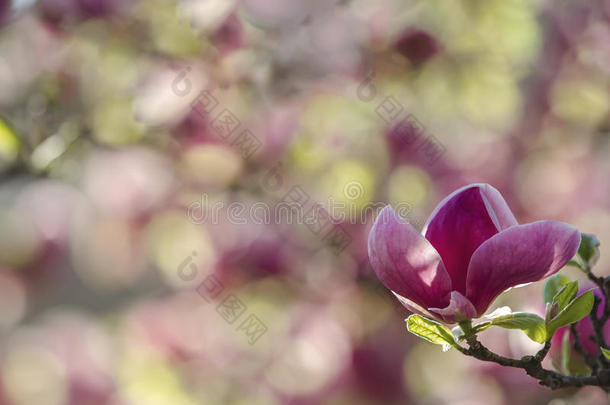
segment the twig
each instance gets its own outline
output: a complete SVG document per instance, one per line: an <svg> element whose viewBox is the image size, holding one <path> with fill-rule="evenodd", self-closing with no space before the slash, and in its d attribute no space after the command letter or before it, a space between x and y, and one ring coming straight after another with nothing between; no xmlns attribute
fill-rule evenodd
<svg viewBox="0 0 610 405"><path fill-rule="evenodd" d="M529 375L538 380L539 384L554 389L571 387L598 386L610 394L610 360L606 358L600 349L595 357L584 350L575 322L569 326L573 337L572 345L575 351L582 355L585 361L592 371L592 376L576 376L564 375L558 372L546 369L541 365L551 346L550 340L534 355L525 356L520 359L509 358L494 353L484 346L477 338L477 328L472 326L471 321L464 321L459 323L463 331L468 348L459 345L455 348L465 355L504 366L523 369ZM583 263L581 268L586 273L588 278L599 287L605 298L602 313L598 315L602 299L595 295L592 310L588 315L594 330L593 336L586 336L599 348L606 348L604 328L610 317L610 278L599 277L593 274L588 263Z"/></svg>
<svg viewBox="0 0 610 405"><path fill-rule="evenodd" d="M469 347L465 348L460 346L459 351L466 355L474 357L480 360L492 362L505 366L523 369L529 375L539 380L539 384L554 389L569 387L598 386L608 391L610 390L610 370L601 370L605 372L591 376L568 376L543 368L541 363L550 349L551 343L547 341L543 348L533 356L525 356L520 359L514 359L505 357L492 352L480 343L475 335L467 337L466 341Z"/></svg>
<svg viewBox="0 0 610 405"><path fill-rule="evenodd" d="M604 330L605 325L610 317L610 287L606 278L596 276L593 274L589 265L585 265L584 269L589 279L597 285L604 296L605 297L603 310L601 316L598 316L598 310L602 300L595 295L593 308L589 317L594 331L594 341L598 347L605 347L606 345ZM597 361L601 366L603 368L610 368L610 362L599 350L597 357Z"/></svg>

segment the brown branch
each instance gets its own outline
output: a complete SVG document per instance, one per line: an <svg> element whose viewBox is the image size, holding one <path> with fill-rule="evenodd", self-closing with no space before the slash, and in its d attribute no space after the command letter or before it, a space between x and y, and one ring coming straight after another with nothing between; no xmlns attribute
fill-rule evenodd
<svg viewBox="0 0 610 405"><path fill-rule="evenodd" d="M601 317L597 318L597 311L594 312L595 318L599 320L603 325L610 317L610 301L608 298L610 295L610 284L608 278L600 277L596 276L593 274L589 265L585 265L584 270L590 280L594 282L598 286L600 290L606 298L605 301L604 310Z"/></svg>
<svg viewBox="0 0 610 405"><path fill-rule="evenodd" d="M551 343L547 342L541 350L533 356L525 356L520 359L514 359L505 357L492 352L480 343L475 335L467 337L466 341L469 347L465 348L461 347L457 349L464 354L478 359L484 361L493 362L505 366L523 369L529 375L539 380L539 384L554 389L570 387L595 386L602 387L605 391L610 391L610 370L604 370L599 375L589 376L568 376L543 368L541 363L550 349Z"/></svg>
<svg viewBox="0 0 610 405"><path fill-rule="evenodd" d="M602 300L596 296L594 298L594 304L590 316L591 323L593 327L594 333L593 340L598 347L606 347L606 341L604 332L604 328L610 317L610 285L607 278L597 276L593 274L588 264L586 264L584 269L587 277L597 285L604 296L605 297L603 311L600 317L598 314L598 310ZM601 368L610 368L610 362L599 349L597 356L597 363L600 364Z"/></svg>
<svg viewBox="0 0 610 405"><path fill-rule="evenodd" d="M606 358L600 349L595 357L584 350L578 331L575 324L570 324L570 331L573 336L572 344L575 351L581 354L592 371L592 376L574 376L564 375L558 372L546 369L542 366L542 362L550 349L550 341L545 343L544 347L533 356L525 356L520 359L515 359L502 356L492 352L478 341L475 330L471 327L471 322L459 323L466 335L467 348L459 345L455 348L465 355L504 366L523 369L529 375L538 380L539 384L554 389L572 387L597 386L610 393L610 360ZM599 306L602 302L601 298L595 295L593 307L589 315L595 334L587 337L602 349L606 347L604 328L610 317L610 277L599 277L593 274L588 263L582 267L589 279L599 287L605 298L602 314L598 315Z"/></svg>

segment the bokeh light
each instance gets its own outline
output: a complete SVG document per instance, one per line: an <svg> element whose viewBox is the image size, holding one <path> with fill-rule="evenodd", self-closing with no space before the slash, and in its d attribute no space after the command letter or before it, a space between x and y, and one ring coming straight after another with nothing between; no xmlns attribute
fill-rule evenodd
<svg viewBox="0 0 610 405"><path fill-rule="evenodd" d="M550 391L539 386L521 371L480 362L416 339L405 330L406 309L380 284L367 259L367 235L378 212L389 203L419 231L436 204L448 193L468 183L488 182L501 191L521 224L547 218L572 223L583 232L596 234L603 247L596 274L610 276L610 181L610 1L441 0L322 1L273 0L0 0L0 405L177 405L218 404L291 405L506 404L593 405L607 403L607 395L595 388ZM501 354L518 358L539 348L516 331L490 330L483 342ZM540 282L507 291L493 304L544 315ZM584 280L573 268L565 274Z"/></svg>

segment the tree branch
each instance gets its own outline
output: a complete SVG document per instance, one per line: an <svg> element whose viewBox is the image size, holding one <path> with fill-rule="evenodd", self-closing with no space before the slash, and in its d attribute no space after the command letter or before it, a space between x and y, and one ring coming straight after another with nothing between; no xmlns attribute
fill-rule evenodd
<svg viewBox="0 0 610 405"><path fill-rule="evenodd" d="M533 356L525 356L520 359L514 359L505 357L492 352L480 343L475 335L467 337L466 341L469 347L457 349L464 354L484 361L493 362L505 366L523 369L529 375L539 380L539 384L554 389L569 387L596 386L601 387L607 391L610 390L610 370L601 370L605 372L594 376L568 376L543 368L541 363L550 349L551 343L547 342L542 349Z"/></svg>
<svg viewBox="0 0 610 405"><path fill-rule="evenodd" d="M605 297L603 311L600 317L598 314L598 308L602 301L599 297L595 296L594 306L589 317L594 331L593 339L598 347L606 347L606 343L604 331L604 327L610 317L610 286L607 278L595 276L592 272L589 265L585 265L584 271L585 271L589 279L597 285L604 296ZM597 356L597 361L601 366L601 368L610 368L610 361L602 354L600 349Z"/></svg>
<svg viewBox="0 0 610 405"><path fill-rule="evenodd" d="M591 369L593 375L585 376L579 376L565 375L556 371L545 369L541 364L550 350L551 344L550 340L534 355L525 356L520 359L509 358L494 353L484 346L477 338L477 327L473 328L470 321L460 322L468 348L459 345L455 348L465 355L473 357L483 361L492 362L504 366L523 369L529 375L538 380L539 384L554 389L571 387L598 386L610 394L610 361L599 349L596 356L585 351L581 339L590 339L598 348L607 348L604 330L606 324L610 319L610 277L599 277L592 273L590 263L586 262L578 265L586 273L588 278L599 288L605 299L603 300L597 295L595 295L592 309L588 316L593 327L593 334L589 336L580 336L575 322L569 326L573 339L572 343L573 349L583 357L586 363ZM600 314L600 306L603 301L603 309Z"/></svg>

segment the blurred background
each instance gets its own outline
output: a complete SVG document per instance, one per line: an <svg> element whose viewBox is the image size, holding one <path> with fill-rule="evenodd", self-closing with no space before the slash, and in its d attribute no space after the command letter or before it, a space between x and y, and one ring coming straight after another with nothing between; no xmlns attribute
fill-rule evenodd
<svg viewBox="0 0 610 405"><path fill-rule="evenodd" d="M314 0L0 0L0 405L140 405L241 404L255 405L482 404L604 404L608 398L597 388L552 391L539 387L521 371L483 363L419 340L405 330L406 311L377 280L368 263L365 240L377 212L388 202L419 230L434 206L449 192L471 182L488 182L500 190L521 223L542 219L562 220L598 236L603 249L596 273L610 276L610 256L603 251L610 245L610 0L421 0ZM518 331L489 330L482 340L497 352L518 358L539 348ZM543 314L541 282L505 293L494 305ZM565 274L582 279L576 270L564 269Z"/></svg>

